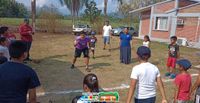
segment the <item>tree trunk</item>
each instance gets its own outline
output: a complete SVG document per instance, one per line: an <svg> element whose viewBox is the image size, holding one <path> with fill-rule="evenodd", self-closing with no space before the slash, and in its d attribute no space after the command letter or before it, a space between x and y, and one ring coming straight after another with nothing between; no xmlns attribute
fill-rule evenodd
<svg viewBox="0 0 200 103"><path fill-rule="evenodd" d="M104 19L105 21L108 20L107 15L107 6L108 0L104 0Z"/></svg>
<svg viewBox="0 0 200 103"><path fill-rule="evenodd" d="M32 24L33 32L35 32L36 24L36 0L32 0L31 2L32 10Z"/></svg>

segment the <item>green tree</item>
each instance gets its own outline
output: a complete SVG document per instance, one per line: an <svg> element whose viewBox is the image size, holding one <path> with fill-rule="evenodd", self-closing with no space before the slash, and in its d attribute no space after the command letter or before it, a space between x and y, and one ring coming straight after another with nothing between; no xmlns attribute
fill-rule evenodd
<svg viewBox="0 0 200 103"><path fill-rule="evenodd" d="M78 17L80 9L82 9L82 8L85 4L86 3L90 0L59 0L62 5L66 5L69 10L70 10L72 17L72 21L74 24L74 18L77 17Z"/></svg>
<svg viewBox="0 0 200 103"><path fill-rule="evenodd" d="M19 3L14 0L0 0L0 17L24 17L28 15L28 12L26 7L21 3Z"/></svg>
<svg viewBox="0 0 200 103"><path fill-rule="evenodd" d="M100 10L96 7L96 3L93 1L88 2L86 4L86 8L84 12L85 12L85 16L88 17L91 24L94 24L95 20L101 15L101 10Z"/></svg>

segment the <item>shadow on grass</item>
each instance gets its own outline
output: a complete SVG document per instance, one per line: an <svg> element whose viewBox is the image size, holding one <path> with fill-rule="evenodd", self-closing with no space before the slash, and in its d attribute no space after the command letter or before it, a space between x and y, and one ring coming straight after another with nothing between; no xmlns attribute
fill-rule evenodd
<svg viewBox="0 0 200 103"><path fill-rule="evenodd" d="M131 58L131 63L137 63L138 61L138 59L136 58Z"/></svg>
<svg viewBox="0 0 200 103"><path fill-rule="evenodd" d="M101 69L106 66L111 66L111 64L109 63L95 63L97 64L93 64L89 66L93 68L91 69Z"/></svg>
<svg viewBox="0 0 200 103"><path fill-rule="evenodd" d="M101 55L99 56L94 57L97 59L100 58L110 57L112 55Z"/></svg>

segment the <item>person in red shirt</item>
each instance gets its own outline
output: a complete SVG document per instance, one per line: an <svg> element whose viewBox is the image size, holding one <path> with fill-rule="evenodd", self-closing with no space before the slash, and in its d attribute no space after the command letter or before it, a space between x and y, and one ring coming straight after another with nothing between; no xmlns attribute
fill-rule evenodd
<svg viewBox="0 0 200 103"><path fill-rule="evenodd" d="M179 72L180 70L180 74L177 75L174 82L176 86L175 88L174 103L187 103L190 99L190 93L192 80L191 76L187 71L191 66L191 64L189 60L185 59L180 59L182 60L177 61Z"/></svg>
<svg viewBox="0 0 200 103"><path fill-rule="evenodd" d="M30 53L29 52L31 48L32 40L33 40L32 36L34 33L31 26L29 24L29 19L25 18L27 19L24 19L24 23L20 25L19 30L19 32L21 36L21 40L27 45L27 49L28 55L26 59L24 60L27 61L31 61L30 57Z"/></svg>

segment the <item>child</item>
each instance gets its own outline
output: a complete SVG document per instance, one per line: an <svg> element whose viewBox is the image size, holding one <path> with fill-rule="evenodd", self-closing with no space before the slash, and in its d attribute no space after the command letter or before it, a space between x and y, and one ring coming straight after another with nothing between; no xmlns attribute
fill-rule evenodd
<svg viewBox="0 0 200 103"><path fill-rule="evenodd" d="M144 37L143 46L150 47L150 39L148 35L145 35Z"/></svg>
<svg viewBox="0 0 200 103"><path fill-rule="evenodd" d="M187 103L188 101L189 99L190 101L190 91L191 83L192 79L190 75L187 71L191 66L190 60L189 62L187 59L182 59L178 61L177 61L179 72L180 70L180 74L177 75L174 82L176 86L175 88L174 103Z"/></svg>
<svg viewBox="0 0 200 103"><path fill-rule="evenodd" d="M7 62L1 65L0 68L0 103L28 103L26 102L32 103L36 103L36 87L40 86L40 82L37 75L33 69L28 66L23 64L23 60L26 58L27 54L27 48L25 44L23 42L19 41L14 41L9 47L9 51L11 58L12 61ZM29 101L27 101L27 94L29 94Z"/></svg>
<svg viewBox="0 0 200 103"><path fill-rule="evenodd" d="M195 103L200 103L200 71L199 74L194 85L192 87L190 95L191 97L193 95L196 90L195 97Z"/></svg>
<svg viewBox="0 0 200 103"><path fill-rule="evenodd" d="M92 35L90 39L90 48L93 55L93 59L95 59L94 55L95 51L95 45L97 41L97 38L95 36L95 32L92 32L91 35Z"/></svg>
<svg viewBox="0 0 200 103"><path fill-rule="evenodd" d="M81 57L82 52L83 54L85 59L86 67L86 71L89 72L90 72L90 69L88 68L89 60L89 50L88 46L89 48L90 39L87 37L86 37L84 32L81 32L81 35L77 37L74 43L75 49L75 53L73 61L71 68L72 70L74 68L74 64L76 63L77 58Z"/></svg>
<svg viewBox="0 0 200 103"><path fill-rule="evenodd" d="M157 82L157 84L161 92L162 98L162 102L160 103L167 103L164 89L162 81L160 75L159 69L154 65L148 62L148 60L151 56L151 52L149 48L144 46L142 46L138 48L137 53L140 64L133 67L131 75L131 81L130 88L128 94L127 102L125 103L131 103L132 96L135 91L135 103L155 103L156 99L156 83L154 82Z"/></svg>
<svg viewBox="0 0 200 103"><path fill-rule="evenodd" d="M7 45L7 41L5 37L0 37L0 56L2 56L6 57L9 62L10 59L9 51Z"/></svg>
<svg viewBox="0 0 200 103"><path fill-rule="evenodd" d="M173 36L169 39L171 40L171 44L169 44L168 49L169 49L168 53L167 68L167 73L164 75L168 77L170 76L171 79L174 79L176 76L174 72L174 71L176 64L177 57L178 59L180 55L179 52L179 46L176 44L177 38L176 36Z"/></svg>
<svg viewBox="0 0 200 103"><path fill-rule="evenodd" d="M98 79L96 75L94 74L89 74L85 76L83 82L83 91L87 93L93 93L91 92L95 93L98 93L99 91ZM85 102L82 100L81 99L82 96L79 96L75 97L72 101L72 103L88 103L90 102L86 102L85 100Z"/></svg>
<svg viewBox="0 0 200 103"><path fill-rule="evenodd" d="M9 28L5 26L4 26L0 28L1 32L1 37L5 37L8 41L8 45L9 44L14 41L16 40L16 36L14 34L10 33Z"/></svg>

